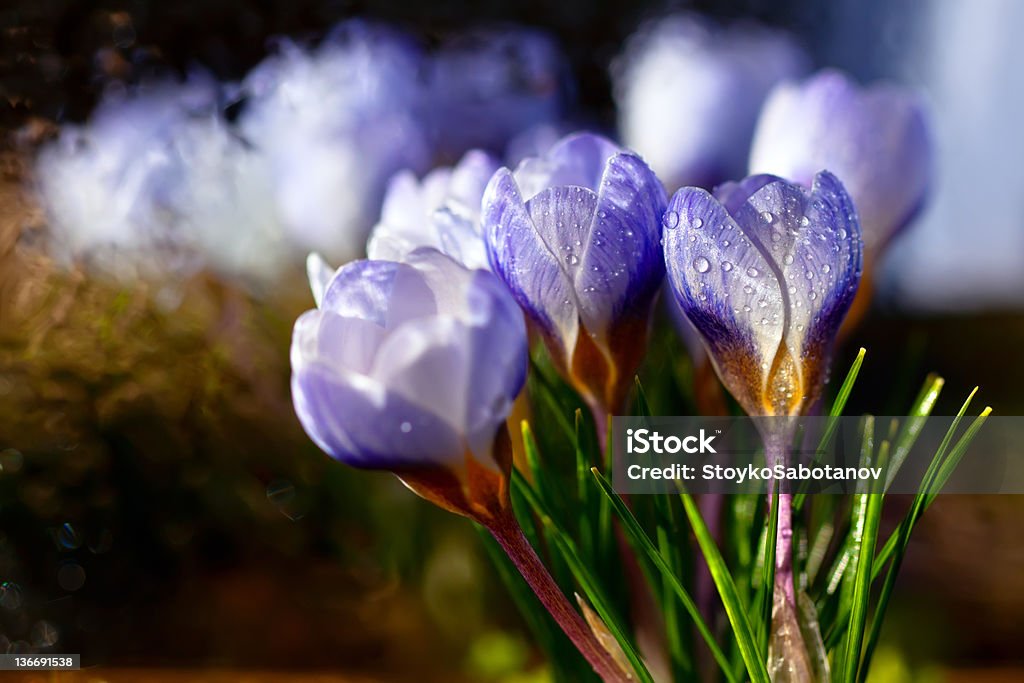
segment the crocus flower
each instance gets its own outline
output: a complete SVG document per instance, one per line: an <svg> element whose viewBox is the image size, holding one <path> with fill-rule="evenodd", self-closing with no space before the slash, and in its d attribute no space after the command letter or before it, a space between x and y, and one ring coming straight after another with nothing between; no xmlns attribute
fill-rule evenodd
<svg viewBox="0 0 1024 683"><path fill-rule="evenodd" d="M347 260L362 254L368 232L377 218L387 181L401 169L423 170L429 162L431 152L423 120L425 107L425 56L408 37L394 31L360 21L343 23L319 46L311 50L283 40L278 51L250 72L241 87L246 100L238 124L247 142L267 157L273 177L273 197L278 213L293 242L308 251L316 250L335 260Z"/></svg>
<svg viewBox="0 0 1024 683"><path fill-rule="evenodd" d="M557 121L563 114L570 96L569 68L555 40L543 31L519 27L507 27L460 34L442 44L434 55L430 69L431 118L440 151L452 159L470 148L482 148L500 155L514 136L532 127Z"/></svg>
<svg viewBox="0 0 1024 683"><path fill-rule="evenodd" d="M419 182L411 171L402 171L391 180L383 204L381 219L372 231L367 247L368 258L382 260L402 260L418 247L432 247L447 254L469 268L489 268L480 226L480 209L482 196L486 185L498 167L497 161L485 152L474 150L467 153L454 168L439 168L432 171Z"/></svg>
<svg viewBox="0 0 1024 683"><path fill-rule="evenodd" d="M511 461L505 419L526 377L527 343L523 316L505 287L488 271L467 269L434 249L420 249L401 262L365 260L352 262L333 273L318 256L309 258L310 283L318 307L296 320L291 351L293 399L297 415L308 434L327 454L354 467L395 472L410 489L443 508L471 518L490 531L553 617L607 683L628 679L566 599L525 538L512 512L507 488Z"/></svg>
<svg viewBox="0 0 1024 683"><path fill-rule="evenodd" d="M922 105L915 95L898 86L879 84L862 88L838 71L825 70L801 82L789 82L778 85L768 97L758 123L750 157L750 172L775 174L808 186L818 169L827 169L839 177L853 199L859 213L865 246L869 259L911 221L924 202L931 170L930 136Z"/></svg>
<svg viewBox="0 0 1024 683"><path fill-rule="evenodd" d="M354 467L395 471L421 495L469 516L480 516L475 507L493 504L494 500L476 501L473 486L482 482L504 486L508 469L507 453L496 438L525 379L527 346L522 314L499 281L486 271L470 271L437 251L426 249L412 253L404 263L367 260L353 262L333 273L314 257L310 263L311 285L319 307L302 315L296 322L292 346L292 387L297 415L312 439L330 455Z"/></svg>
<svg viewBox="0 0 1024 683"><path fill-rule="evenodd" d="M859 224L852 200L835 175L820 171L809 189L770 175L751 176L738 183L727 183L711 194L699 188L683 188L674 195L665 214L665 256L670 285L684 313L700 333L726 387L750 415L797 415L817 400L826 377L831 346L839 326L854 297L861 274L862 251Z"/></svg>
<svg viewBox="0 0 1024 683"><path fill-rule="evenodd" d="M762 102L775 82L806 72L807 56L787 34L748 23L721 26L698 15L678 14L642 27L628 42L624 53L613 63L612 74L622 142L642 155L671 191L683 185L711 186L744 175L753 131Z"/></svg>
<svg viewBox="0 0 1024 683"><path fill-rule="evenodd" d="M541 334L557 366L583 396L601 422L604 415L621 407L644 350L651 307L665 271L660 251L661 216L667 199L661 184L641 158L594 134L575 134L562 140L543 157L526 159L514 173L503 167L491 180L484 195L482 223L492 267L508 286Z"/></svg>
<svg viewBox="0 0 1024 683"><path fill-rule="evenodd" d="M714 195L698 188L682 188L673 197L664 216L666 263L670 285L684 313L700 334L723 383L750 416L798 416L816 401L825 382L831 349L841 323L853 301L861 275L863 249L859 223L852 200L837 178L824 170L816 175L810 189L774 176L758 175L717 188ZM815 641L807 642L801 634L792 569L792 492L780 489L772 637L773 667L786 680L814 680L812 656ZM762 425L766 455L771 465L787 463L791 423L785 419Z"/></svg>

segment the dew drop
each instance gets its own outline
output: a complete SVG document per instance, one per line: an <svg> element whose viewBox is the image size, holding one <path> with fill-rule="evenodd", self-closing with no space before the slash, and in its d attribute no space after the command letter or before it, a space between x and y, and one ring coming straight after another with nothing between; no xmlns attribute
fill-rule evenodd
<svg viewBox="0 0 1024 683"><path fill-rule="evenodd" d="M803 227L807 227L810 223L809 218L806 216L802 216L800 220L800 225Z"/></svg>
<svg viewBox="0 0 1024 683"><path fill-rule="evenodd" d="M408 421L403 421L400 426L401 433L409 433L412 429L412 424Z"/></svg>
<svg viewBox="0 0 1024 683"><path fill-rule="evenodd" d="M674 229L678 226L679 222L679 215L674 211L668 211L663 218L663 224L665 228L670 229Z"/></svg>
<svg viewBox="0 0 1024 683"><path fill-rule="evenodd" d="M701 228L703 224L703 222L701 218L694 218L691 223L692 227L695 228Z"/></svg>
<svg viewBox="0 0 1024 683"><path fill-rule="evenodd" d="M700 273L706 273L710 268L710 262L704 257L697 257L693 262L693 267Z"/></svg>
<svg viewBox="0 0 1024 683"><path fill-rule="evenodd" d="M824 264L822 268L822 272L828 274L831 270L831 268L829 264Z"/></svg>
<svg viewBox="0 0 1024 683"><path fill-rule="evenodd" d="M567 263L570 265L577 265L579 262L579 258L574 254L569 254L566 258Z"/></svg>
<svg viewBox="0 0 1024 683"><path fill-rule="evenodd" d="M813 271L807 270L809 271L806 271L805 275L808 280L814 279L814 275Z"/></svg>
<svg viewBox="0 0 1024 683"><path fill-rule="evenodd" d="M845 229L841 228L838 232L838 237L841 239L846 239L848 235L847 231Z"/></svg>
<svg viewBox="0 0 1024 683"><path fill-rule="evenodd" d="M761 213L761 218L767 223L773 223L774 217L770 212L766 211Z"/></svg>
<svg viewBox="0 0 1024 683"><path fill-rule="evenodd" d="M752 277L756 277L759 275L759 271L754 267L752 266L748 268L746 272L748 276Z"/></svg>
<svg viewBox="0 0 1024 683"><path fill-rule="evenodd" d="M732 263L728 261L723 261L722 264L722 269L727 272L731 271L733 267Z"/></svg>
<svg viewBox="0 0 1024 683"><path fill-rule="evenodd" d="M792 255L793 254L786 254L783 259L784 264L786 265L790 265L793 263L794 259Z"/></svg>

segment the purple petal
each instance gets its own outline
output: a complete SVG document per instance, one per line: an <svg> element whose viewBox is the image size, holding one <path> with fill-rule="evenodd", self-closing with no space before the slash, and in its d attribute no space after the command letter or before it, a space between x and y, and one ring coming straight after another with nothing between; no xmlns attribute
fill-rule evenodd
<svg viewBox="0 0 1024 683"><path fill-rule="evenodd" d="M428 464L458 463L464 451L456 431L441 418L385 388L375 381L360 375L348 375L321 364L314 364L292 373L292 391L296 412L304 428L317 445L333 457L356 467L375 469L387 469Z"/></svg>
<svg viewBox="0 0 1024 683"><path fill-rule="evenodd" d="M664 263L661 251L661 220L667 201L662 185L642 160L633 154L616 154L607 161L592 222L583 243L587 246L574 273L574 283L580 305L580 312L584 325L588 330L601 336L607 333L609 326L626 312L646 305L656 293L664 274Z"/></svg>
<svg viewBox="0 0 1024 683"><path fill-rule="evenodd" d="M511 173L503 168L496 173L489 184L484 196L482 222L492 269L506 284L519 304L549 337L560 342L568 355L574 347L579 325L578 309L574 292L564 269L564 260L556 256L535 227L531 215Z"/></svg>
<svg viewBox="0 0 1024 683"><path fill-rule="evenodd" d="M524 160L515 171L515 178L524 197L531 198L546 188L558 186L580 186L597 192L607 162L612 156L621 152L620 148L602 136L583 132L565 137L544 156Z"/></svg>

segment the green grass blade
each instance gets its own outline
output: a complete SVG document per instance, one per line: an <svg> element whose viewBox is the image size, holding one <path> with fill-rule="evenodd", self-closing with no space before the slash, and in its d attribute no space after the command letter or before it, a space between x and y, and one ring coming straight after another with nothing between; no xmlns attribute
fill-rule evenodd
<svg viewBox="0 0 1024 683"><path fill-rule="evenodd" d="M853 580L854 588L845 649L845 661L843 667L843 679L848 683L855 683L858 679L858 668L869 606L872 577L872 566L879 529L884 498L883 488L880 481L872 491L861 495L867 499L861 536L859 542L858 559ZM884 468L888 459L888 442L882 442L876 464Z"/></svg>
<svg viewBox="0 0 1024 683"><path fill-rule="evenodd" d="M991 412L991 408L986 407L961 438L946 460L947 467L940 468L933 485L923 494L924 498L920 506L916 505L919 497L915 497L915 504L890 540L894 541L892 555L892 560L883 583L864 652L859 681L863 683L870 668L872 657L880 637L884 619L897 577L907 550L911 533L918 519L943 486L978 431ZM876 560L876 575L884 564L887 556L883 549Z"/></svg>
<svg viewBox="0 0 1024 683"><path fill-rule="evenodd" d="M771 624L774 596L774 580L778 525L778 489L773 494L770 509L769 523L762 552L764 559L762 571L761 594L758 611L758 644L763 660L767 661L769 637L771 630Z"/></svg>
<svg viewBox="0 0 1024 683"><path fill-rule="evenodd" d="M839 419L852 392L853 388L862 366L867 350L861 346L841 386L831 407L826 428L819 442L818 451L823 450L830 442L839 423ZM799 513L802 509L806 499L806 493L801 492L795 495L793 503L794 513Z"/></svg>
<svg viewBox="0 0 1024 683"><path fill-rule="evenodd" d="M651 539L644 531L635 517L622 500L614 491L607 479L594 468L592 472L600 488L610 503L613 512L622 524L624 532L633 547L647 556L656 569L660 572L685 608L715 659L728 679L733 683L739 683L731 671L728 660L722 651L691 597L672 570ZM751 674L753 680L759 683L768 683L767 673L762 662L756 660L764 677L760 676L755 672Z"/></svg>
<svg viewBox="0 0 1024 683"><path fill-rule="evenodd" d="M760 656L757 642L754 637L745 608L741 602L733 579L692 497L683 491L681 498L684 508L721 598L748 673L752 681L766 683L769 679L765 663Z"/></svg>
<svg viewBox="0 0 1024 683"><path fill-rule="evenodd" d="M893 451L887 479L887 486L891 484L916 441L927 420L931 413L944 385L944 379L936 376L926 382L908 414L908 419L902 427L895 441L896 446Z"/></svg>

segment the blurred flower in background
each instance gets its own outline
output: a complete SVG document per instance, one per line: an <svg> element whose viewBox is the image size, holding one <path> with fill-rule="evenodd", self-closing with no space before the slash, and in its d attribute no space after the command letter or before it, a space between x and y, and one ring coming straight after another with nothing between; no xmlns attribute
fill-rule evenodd
<svg viewBox="0 0 1024 683"><path fill-rule="evenodd" d="M439 48L431 63L430 91L432 120L441 156L454 159L470 148L481 148L501 154L511 138L533 127L555 122L564 115L571 97L570 72L557 42L548 34L540 30L518 27L505 27L456 35Z"/></svg>
<svg viewBox="0 0 1024 683"><path fill-rule="evenodd" d="M419 181L411 171L402 171L391 180L383 203L381 221L374 227L367 245L367 254L370 259L401 261L417 248L426 246L438 249L469 268L489 268L480 225L480 208L484 189L498 167L498 161L485 152L474 150L465 154L456 166L434 169Z"/></svg>
<svg viewBox="0 0 1024 683"><path fill-rule="evenodd" d="M745 174L750 141L762 102L774 83L807 70L808 58L788 34L749 23L720 26L698 15L680 14L643 26L628 42L622 55L613 63L612 72L622 142L642 155L670 191L685 185L711 187L726 180L742 178Z"/></svg>
<svg viewBox="0 0 1024 683"><path fill-rule="evenodd" d="M53 251L63 260L79 259L120 280L141 277L170 281L206 268L248 284L272 282L296 256L295 246L279 221L271 170L266 157L241 138L222 114L223 88L208 77L196 76L183 83L162 83L109 95L86 125L62 127L58 139L41 150L37 165L37 191L48 213Z"/></svg>
<svg viewBox="0 0 1024 683"><path fill-rule="evenodd" d="M924 202L931 174L931 149L929 132L922 105L912 93L895 85L878 84L862 88L839 71L825 70L800 83L789 82L778 85L767 99L758 123L750 155L750 172L776 174L809 187L817 171L825 169L838 176L853 198L861 222L867 258L871 258L911 221Z"/></svg>
<svg viewBox="0 0 1024 683"><path fill-rule="evenodd" d="M862 285L844 330L851 329L862 318L873 296L873 270L887 245L919 213L925 201L932 172L931 139L923 108L916 95L895 85L879 84L861 88L840 72L826 69L801 83L782 83L768 97L758 123L750 157L750 173L772 173L809 187L816 173L825 168L839 177L853 198L860 220L864 243L864 276Z"/></svg>
<svg viewBox="0 0 1024 683"><path fill-rule="evenodd" d="M425 113L425 57L410 38L385 27L354 21L342 24L317 47L309 51L289 41L281 41L279 53L268 58L248 75L241 86L247 100L239 121L240 131L249 144L266 156L272 174L277 211L289 237L302 251L317 251L334 261L347 261L362 254L367 233L376 220L388 178L405 168L420 172L428 166L431 156L428 134L421 122Z"/></svg>

